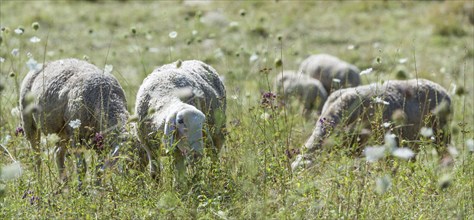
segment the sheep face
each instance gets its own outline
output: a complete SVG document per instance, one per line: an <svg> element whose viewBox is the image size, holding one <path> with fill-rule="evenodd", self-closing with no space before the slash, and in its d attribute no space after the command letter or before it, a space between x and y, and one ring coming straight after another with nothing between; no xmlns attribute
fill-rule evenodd
<svg viewBox="0 0 474 220"><path fill-rule="evenodd" d="M191 151L194 156L202 156L203 152L203 133L202 131L205 119L205 115L197 109L193 108L181 110L167 117L164 130L165 135L164 140L167 149L172 149L172 148L176 139L177 143L176 146L181 152L185 154Z"/></svg>

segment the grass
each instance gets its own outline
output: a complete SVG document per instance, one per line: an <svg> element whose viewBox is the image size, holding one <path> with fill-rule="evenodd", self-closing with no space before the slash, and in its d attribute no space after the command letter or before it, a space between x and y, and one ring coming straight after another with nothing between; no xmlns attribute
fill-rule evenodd
<svg viewBox="0 0 474 220"><path fill-rule="evenodd" d="M474 158L466 143L473 139L474 107L474 62L472 58L474 29L461 9L468 1L439 2L339 1L292 2L284 1L257 1L239 2L213 1L208 4L191 4L187 1L97 1L93 2L53 1L15 1L1 0L0 5L1 46L0 81L2 88L0 99L0 143L22 164L23 172L19 178L0 182L0 217L7 219L94 219L312 219L316 218L335 219L474 219ZM227 119L228 135L219 166L212 166L208 158L189 170L188 184L173 184L173 172L168 158L164 158L164 170L161 184L153 181L147 174L134 169L122 158L119 165L123 171L107 170L103 186L94 186L94 174L87 172L85 189L78 192L72 157L67 161L71 182L61 184L51 151L54 145L45 140L41 177L35 173L32 152L26 139L14 134L21 121L17 111L19 86L28 69L26 65L30 55L39 63L69 57L89 60L100 68L110 65L126 92L129 110L133 113L136 93L144 77L157 66L178 60L199 59L209 63L224 77L227 91ZM390 157L369 164L361 155L355 155L336 138L333 149L320 150L312 168L293 174L288 167L292 159L287 156L287 150L300 148L312 131L316 119L305 120L295 105L285 108L261 105L262 93L271 91L272 81L282 69L297 69L300 62L309 55L317 53L330 53L350 62L362 69L373 68L373 73L362 78L364 84L405 76L409 78L425 78L435 81L453 93L452 142L458 153L452 165L442 166L433 151L437 147L427 141L417 153L417 162ZM89 170L93 170L97 155L88 151ZM13 161L6 155L0 155L0 164L5 167ZM35 35L42 40L34 44L29 40ZM14 33L19 26L25 30L21 35ZM31 25L38 21L39 27L36 31ZM18 49L18 56L11 54L14 49Z"/></svg>

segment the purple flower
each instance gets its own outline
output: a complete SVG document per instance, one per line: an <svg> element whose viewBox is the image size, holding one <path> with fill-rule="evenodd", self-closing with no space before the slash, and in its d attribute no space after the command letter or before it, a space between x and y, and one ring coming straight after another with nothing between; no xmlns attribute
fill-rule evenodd
<svg viewBox="0 0 474 220"><path fill-rule="evenodd" d="M276 95L274 93L270 92L266 92L262 94L261 105L263 105L265 107L270 107L275 106L274 103L274 102L276 99Z"/></svg>
<svg viewBox="0 0 474 220"><path fill-rule="evenodd" d="M103 145L104 138L102 134L100 133L96 133L94 139L95 146L99 149L102 149Z"/></svg>
<svg viewBox="0 0 474 220"><path fill-rule="evenodd" d="M17 127L15 131L15 135L18 136L20 135L18 134L24 135L24 129L21 127Z"/></svg>

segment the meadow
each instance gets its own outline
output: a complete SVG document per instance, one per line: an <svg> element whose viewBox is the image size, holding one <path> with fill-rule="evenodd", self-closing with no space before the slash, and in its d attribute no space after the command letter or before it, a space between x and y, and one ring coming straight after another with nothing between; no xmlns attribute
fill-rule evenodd
<svg viewBox="0 0 474 220"><path fill-rule="evenodd" d="M46 1L0 0L0 144L5 152L0 155L0 219L474 219L474 30L473 1L172 1ZM73 157L68 160L69 183L60 182L52 151L57 140L54 136L43 136L41 174L34 172L33 153L27 140L20 132L19 91L22 80L30 68L45 62L70 57L87 60L102 69L107 68L120 82L125 91L129 110L133 114L136 94L142 80L158 66L179 60L198 59L210 64L223 76L227 92L227 137L217 167L206 157L197 166L188 168L189 175L186 183L173 182L173 170L168 158L164 156L164 171L158 183L145 172L136 169L132 144L126 145L117 167L106 171L102 186L95 185L93 172L87 172L85 187L79 192ZM295 70L306 56L319 53L330 53L357 66L362 70L372 68L372 72L362 77L363 84L396 79L426 78L440 84L451 93L453 109L450 126L452 139L448 158L436 153L437 146L427 139L421 138L415 161L389 156L371 163L363 155L353 153L353 146L344 146L339 136L334 139L331 146L317 151L313 167L293 172L289 167L295 155L289 153L299 150L313 130L317 117L303 118L298 101L284 107L277 104L262 105L262 95L273 91L273 79L283 70ZM91 150L87 155L89 171L93 170L98 156ZM375 138L369 145L381 145Z"/></svg>

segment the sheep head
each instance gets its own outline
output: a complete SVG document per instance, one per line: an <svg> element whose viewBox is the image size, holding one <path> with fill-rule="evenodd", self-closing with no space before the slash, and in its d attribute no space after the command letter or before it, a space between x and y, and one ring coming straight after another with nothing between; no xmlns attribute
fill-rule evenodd
<svg viewBox="0 0 474 220"><path fill-rule="evenodd" d="M166 118L164 130L164 141L166 149L172 149L175 141L178 141L176 145L181 152L187 154L189 150L194 157L198 157L202 156L203 152L203 131L202 131L205 120L205 115L199 110L192 106L188 106L185 108L177 111L171 114Z"/></svg>

